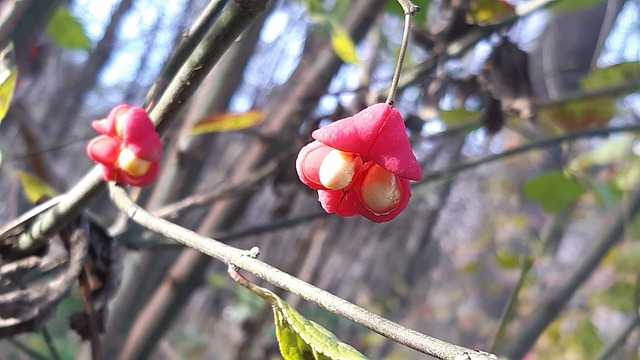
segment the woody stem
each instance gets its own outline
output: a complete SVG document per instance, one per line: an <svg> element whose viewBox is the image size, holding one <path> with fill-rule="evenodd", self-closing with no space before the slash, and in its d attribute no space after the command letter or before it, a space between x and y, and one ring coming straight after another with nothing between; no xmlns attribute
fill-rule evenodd
<svg viewBox="0 0 640 360"><path fill-rule="evenodd" d="M407 47L411 22L411 17L421 9L409 0L398 0L404 11L404 25L403 36L396 66L394 72L386 103L393 106L398 85Z"/></svg>

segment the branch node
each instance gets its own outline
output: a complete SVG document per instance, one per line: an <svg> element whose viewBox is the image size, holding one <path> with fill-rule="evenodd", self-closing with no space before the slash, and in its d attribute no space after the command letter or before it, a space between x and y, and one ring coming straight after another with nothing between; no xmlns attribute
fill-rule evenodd
<svg viewBox="0 0 640 360"><path fill-rule="evenodd" d="M251 258L256 259L259 257L260 253L260 251L258 247L255 246L248 250L245 250L242 255L245 256L247 256Z"/></svg>

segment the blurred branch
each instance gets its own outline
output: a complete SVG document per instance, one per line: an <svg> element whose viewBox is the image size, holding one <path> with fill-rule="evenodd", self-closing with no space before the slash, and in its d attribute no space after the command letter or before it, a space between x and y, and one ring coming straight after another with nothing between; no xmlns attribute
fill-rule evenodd
<svg viewBox="0 0 640 360"><path fill-rule="evenodd" d="M187 101L195 91L209 71L238 36L260 12L265 7L266 1L245 1L241 3L252 5L244 7L233 2L224 12L219 21L211 23L206 23L208 30L194 51L187 57L182 57L175 60L183 64L179 71L160 98L157 105L150 113L151 118L158 124L164 124L164 130L173 121L177 119L176 115L185 105ZM47 237L59 230L71 221L88 203L94 196L105 189L102 179L102 172L99 166L94 166L75 186L62 196L60 203L46 211L28 226L26 230L15 239L16 247L20 250L34 250L45 245ZM209 14L204 13L204 19ZM163 129L157 130L162 134Z"/></svg>
<svg viewBox="0 0 640 360"><path fill-rule="evenodd" d="M611 248L621 240L627 221L635 216L640 208L640 189L636 188L627 200L623 199L614 212L614 218L612 224L595 240L596 245L589 253L583 254L584 258L574 269L572 273L567 274L567 279L565 283L551 290L529 318L525 322L517 337L511 341L505 353L508 359L521 359L530 349L541 334L558 315L574 294L589 277L597 267L599 263Z"/></svg>
<svg viewBox="0 0 640 360"><path fill-rule="evenodd" d="M556 0L533 0L525 3L517 8L514 15L497 24L484 26L475 28L465 35L449 44L446 48L443 54L431 54L429 58L412 71L405 71L404 75L400 78L399 91L409 86L414 85L421 81L431 73L436 67L440 58L443 57L447 58L460 57L479 42L497 31L513 24L521 18L546 7ZM381 93L388 91L382 89Z"/></svg>
<svg viewBox="0 0 640 360"><path fill-rule="evenodd" d="M640 327L640 275L638 275L636 281L634 296L634 312L631 318L627 324L599 353L595 358L602 360L609 360L621 346L623 346L626 340L636 328Z"/></svg>
<svg viewBox="0 0 640 360"><path fill-rule="evenodd" d="M509 301L502 317L497 331L495 336L493 345L491 349L491 352L495 353L500 351L507 339L507 328L509 324L513 319L515 317L518 303L520 298L520 294L525 284L526 279L530 272L533 266L533 259L528 256L524 257L519 279L509 299Z"/></svg>
<svg viewBox="0 0 640 360"><path fill-rule="evenodd" d="M176 51L170 57L163 68L160 74L150 89L144 101L143 107L148 111L152 109L159 97L166 88L167 84L175 77L184 63L181 59L186 59L194 51L205 34L210 25L217 19L229 0L218 0L211 1L203 11L203 15L197 19L189 31L183 35L183 40Z"/></svg>
<svg viewBox="0 0 640 360"><path fill-rule="evenodd" d="M3 16L0 19L0 44L4 44L5 42L9 40L9 37L13 30L21 19L23 15L30 5L33 0L15 0L9 2L2 5L2 12Z"/></svg>
<svg viewBox="0 0 640 360"><path fill-rule="evenodd" d="M472 161L455 165L449 168L427 174L421 181L413 183L414 186L441 179L478 166L496 161L533 150L542 148L586 137L597 137L606 136L614 133L640 131L640 125L625 126L602 129L594 129L579 131L529 144L503 152L499 154L492 155Z"/></svg>
<svg viewBox="0 0 640 360"><path fill-rule="evenodd" d="M228 265L232 265L249 272L285 290L298 295L307 300L316 303L331 312L351 320L379 334L408 347L441 359L497 359L494 355L462 347L433 338L405 327L364 309L330 293L309 284L247 255L246 251L241 250L207 237L202 236L192 231L160 218L154 216L134 203L123 188L111 183L109 187L110 196L115 205L137 223L149 229L199 251Z"/></svg>
<svg viewBox="0 0 640 360"><path fill-rule="evenodd" d="M8 337L7 342L14 346L16 348L24 353L32 359L39 360L49 360L49 358L32 349L18 340L14 338L9 338Z"/></svg>
<svg viewBox="0 0 640 360"><path fill-rule="evenodd" d="M614 337L612 341L607 344L595 358L595 359L604 360L612 359L618 349L623 346L626 340L636 328L640 327L640 316L634 314L633 318L629 320L626 326Z"/></svg>
<svg viewBox="0 0 640 360"><path fill-rule="evenodd" d="M560 98L547 100L538 102L536 106L543 108L547 108L567 103L572 101L590 99L605 96L621 96L640 90L640 81L637 80L627 81L611 86L588 90L579 90L567 93Z"/></svg>
<svg viewBox="0 0 640 360"><path fill-rule="evenodd" d="M117 32L133 5L134 0L121 0L115 7L104 30L103 35L89 55L80 71L74 74L69 92L59 92L55 98L60 96L64 97L64 101L51 101L49 104L48 115L55 119L64 119L61 124L54 138L62 138L70 133L70 129L76 124L75 120L78 113L84 104L88 93L95 87L98 81L98 76L112 57L114 46L117 40Z"/></svg>
<svg viewBox="0 0 640 360"><path fill-rule="evenodd" d="M265 225L259 225L235 231L231 231L220 234L216 236L217 240L225 243L245 238L251 236L258 235L291 227L315 220L316 219L332 215L324 211L319 211L314 213L277 221L271 221ZM174 241L134 241L128 238L123 238L121 243L129 248L137 250L144 249L162 249L178 247L183 247L183 245Z"/></svg>
<svg viewBox="0 0 640 360"><path fill-rule="evenodd" d="M55 345L52 337L46 326L43 326L41 330L40 331L43 336L43 338L48 349L52 359L55 360L61 360L61 358L57 349Z"/></svg>
<svg viewBox="0 0 640 360"><path fill-rule="evenodd" d="M250 191L256 188L256 185L275 170L277 167L277 162L270 162L252 174L243 182L239 184L230 184L224 185L208 193L192 195L153 211L156 216L164 218L173 218L177 217L179 213L184 211L190 208L208 205L221 199Z"/></svg>

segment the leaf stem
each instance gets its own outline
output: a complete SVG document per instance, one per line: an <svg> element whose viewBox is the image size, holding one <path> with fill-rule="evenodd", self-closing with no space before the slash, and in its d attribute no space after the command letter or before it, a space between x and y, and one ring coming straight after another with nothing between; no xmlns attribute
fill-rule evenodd
<svg viewBox="0 0 640 360"><path fill-rule="evenodd" d="M398 85L408 43L411 21L413 15L421 9L409 0L398 0L404 11L404 23L403 36L397 62L386 102L388 105L393 106Z"/></svg>

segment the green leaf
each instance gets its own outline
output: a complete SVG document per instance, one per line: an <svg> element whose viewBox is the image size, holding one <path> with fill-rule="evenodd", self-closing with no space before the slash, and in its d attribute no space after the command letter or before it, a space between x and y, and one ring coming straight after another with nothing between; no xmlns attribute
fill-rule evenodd
<svg viewBox="0 0 640 360"><path fill-rule="evenodd" d="M36 176L27 172L22 171L18 171L17 175L18 175L20 182L21 186L26 197L31 203L37 202L41 197L46 196L53 196L57 195L56 191Z"/></svg>
<svg viewBox="0 0 640 360"><path fill-rule="evenodd" d="M636 136L632 134L621 134L612 137L601 143L593 149L587 152L581 154L569 163L568 168L572 171L584 171L593 166L604 165L609 165L613 163L616 163L632 154L632 148L633 144L636 140Z"/></svg>
<svg viewBox="0 0 640 360"><path fill-rule="evenodd" d="M496 252L495 260L498 266L504 269L514 269L520 267L520 259L519 255L507 250L500 250Z"/></svg>
<svg viewBox="0 0 640 360"><path fill-rule="evenodd" d="M552 2L548 9L555 11L572 11L593 6L603 1L604 0L557 0Z"/></svg>
<svg viewBox="0 0 640 360"><path fill-rule="evenodd" d="M18 72L17 68L13 43L9 41L0 51L0 122L3 120L7 113L12 99L16 83Z"/></svg>
<svg viewBox="0 0 640 360"><path fill-rule="evenodd" d="M527 198L540 204L545 211L554 212L560 211L570 204L576 201L583 193L584 189L580 183L573 179L567 177L558 171L550 171L528 181L524 186L524 194Z"/></svg>
<svg viewBox="0 0 640 360"><path fill-rule="evenodd" d="M577 342L586 358L593 358L602 347L604 343L602 339L598 333L597 329L589 319L583 317L578 323L574 334L576 342Z"/></svg>
<svg viewBox="0 0 640 360"><path fill-rule="evenodd" d="M593 300L597 303L602 304L616 311L624 312L628 313L634 311L634 302L635 286L631 282L623 281L618 281L612 285L609 289L602 293L595 295Z"/></svg>
<svg viewBox="0 0 640 360"><path fill-rule="evenodd" d="M282 300L278 298L278 306L274 306L274 313L276 329L276 333L282 355L285 360L292 360L313 358L314 359L338 359L342 360L359 359L366 359L366 357L349 345L342 343L330 332L318 324L305 318L294 309Z"/></svg>
<svg viewBox="0 0 640 360"><path fill-rule="evenodd" d="M281 354L285 360L304 360L308 359L325 360L361 360L367 358L349 345L341 342L329 331L318 324L305 318L292 307L274 293L264 288L251 284L250 289L273 305L276 334Z"/></svg>
<svg viewBox="0 0 640 360"><path fill-rule="evenodd" d="M482 26L500 23L507 18L514 15L515 6L504 0L471 0L470 9L466 17L466 22L472 24L477 24Z"/></svg>
<svg viewBox="0 0 640 360"><path fill-rule="evenodd" d="M617 271L626 272L633 274L640 274L640 242L625 242L619 246L619 247L612 255L612 261ZM638 217L637 218L633 221L637 221Z"/></svg>
<svg viewBox="0 0 640 360"><path fill-rule="evenodd" d="M211 115L204 118L199 121L192 127L191 132L193 134L203 134L207 133L231 131L245 129L255 125L264 119L264 112L259 110L251 110L243 113L230 113L232 112Z"/></svg>
<svg viewBox="0 0 640 360"><path fill-rule="evenodd" d="M609 87L625 83L635 79L640 79L640 62L625 62L602 68L598 68L592 71L581 80L581 87L586 90L591 90Z"/></svg>
<svg viewBox="0 0 640 360"><path fill-rule="evenodd" d="M357 56L356 49L355 45L347 31L340 25L339 25L331 21L330 31L330 35L333 49L336 54L343 62L348 63L359 64L359 60Z"/></svg>
<svg viewBox="0 0 640 360"><path fill-rule="evenodd" d="M90 50L90 41L79 21L71 14L67 8L63 7L58 7L47 24L45 29L47 34L52 40L55 43L62 48L76 50Z"/></svg>
<svg viewBox="0 0 640 360"><path fill-rule="evenodd" d="M445 110L439 110L439 119L446 125L444 126L450 127L470 123L474 121L478 122L481 117L481 111L470 111L463 108L455 108L457 109Z"/></svg>

